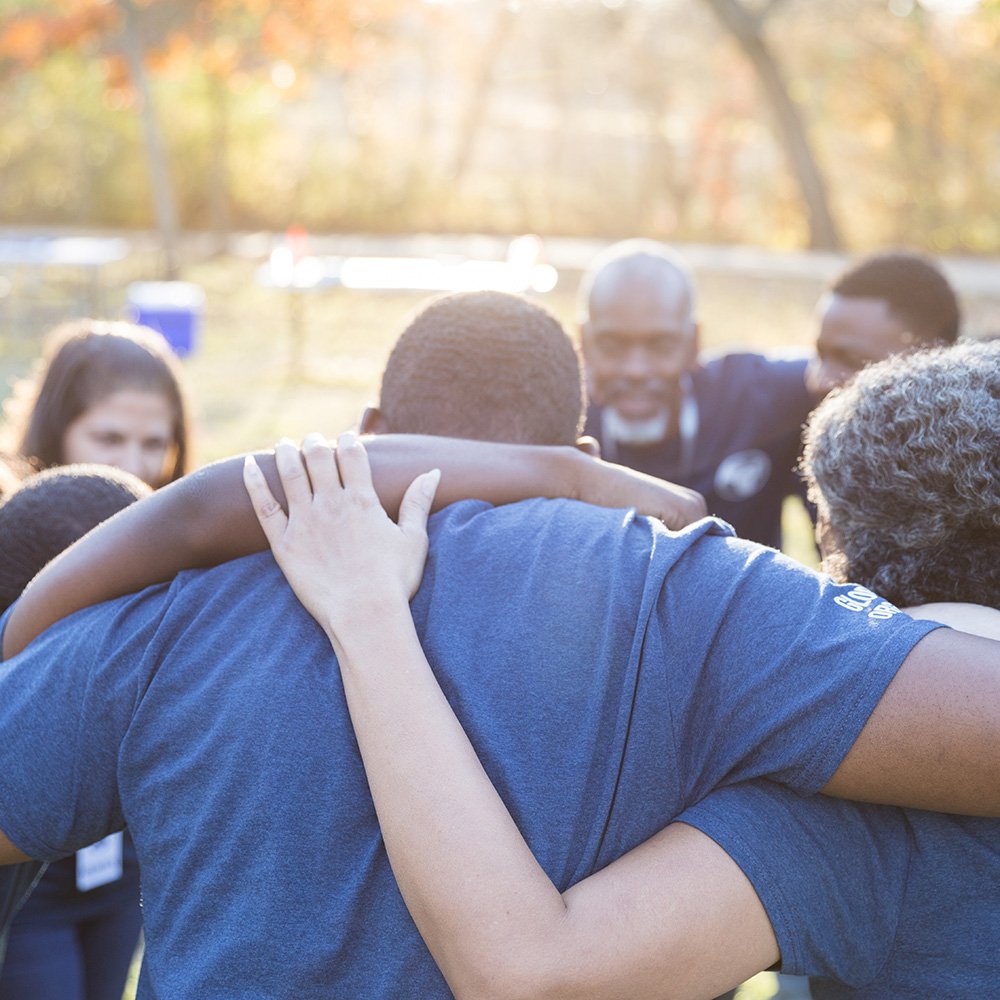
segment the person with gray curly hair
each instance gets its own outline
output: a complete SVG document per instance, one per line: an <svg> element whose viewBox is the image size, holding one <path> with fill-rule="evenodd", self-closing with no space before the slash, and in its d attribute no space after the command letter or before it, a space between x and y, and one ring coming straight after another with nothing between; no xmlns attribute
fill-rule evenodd
<svg viewBox="0 0 1000 1000"><path fill-rule="evenodd" d="M848 385L834 392L815 410L808 424L803 464L811 498L818 506L818 531L826 569L836 580L860 583L900 606L959 601L1000 607L1000 343L968 343L895 357L865 369Z"/></svg>

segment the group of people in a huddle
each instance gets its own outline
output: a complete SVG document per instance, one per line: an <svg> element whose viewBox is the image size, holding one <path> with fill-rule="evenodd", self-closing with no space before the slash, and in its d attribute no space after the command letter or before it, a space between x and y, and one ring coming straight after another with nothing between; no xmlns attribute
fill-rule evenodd
<svg viewBox="0 0 1000 1000"><path fill-rule="evenodd" d="M3 662L0 683L0 916L9 927L0 998L119 1000L141 927L145 939L138 998L716 997L765 968L808 979L781 986L821 997L989 996L1000 969L1000 697L1000 343L960 338L959 301L939 266L921 255L896 251L865 258L839 276L820 301L816 350L805 357L700 356L694 279L680 256L650 241L626 241L601 256L580 283L580 351L556 319L531 300L494 291L445 295L424 306L401 334L384 370L379 403L333 445L320 435L190 471L186 405L179 367L157 335L132 325L91 321L60 329L38 377L14 396L17 436L0 521ZM778 552L782 503L796 494L809 502L824 567L817 573Z"/></svg>

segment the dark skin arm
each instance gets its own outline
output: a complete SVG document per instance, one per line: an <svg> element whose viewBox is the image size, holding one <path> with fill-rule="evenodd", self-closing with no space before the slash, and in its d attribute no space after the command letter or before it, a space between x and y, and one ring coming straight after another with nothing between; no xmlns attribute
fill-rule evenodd
<svg viewBox="0 0 1000 1000"><path fill-rule="evenodd" d="M837 797L973 815L1000 816L1000 642L944 628L929 633L911 650L870 717L861 734L823 791Z"/></svg>
<svg viewBox="0 0 1000 1000"><path fill-rule="evenodd" d="M0 865L7 865L21 863L32 859L17 848L1 830L0 833Z"/></svg>
<svg viewBox="0 0 1000 1000"><path fill-rule="evenodd" d="M166 581L184 569L206 567L267 549L267 543L242 484L243 456L212 464L120 512L60 555L26 589L9 618L3 640L3 658L12 657L51 624L84 607ZM466 497L482 499L498 505L534 497L569 497L609 507L635 507L677 529L705 515L705 503L698 493L588 456L576 448L508 445L419 436L383 435L368 440L375 487L384 506L394 518L404 491L415 476L435 466L443 470L436 509ZM261 453L257 458L276 498L285 503L272 453Z"/></svg>
<svg viewBox="0 0 1000 1000"><path fill-rule="evenodd" d="M825 792L841 797L967 814L1000 816L1000 644L942 629L928 635L912 650ZM242 458L216 463L121 512L54 560L29 586L11 614L4 636L4 657L12 656L49 625L77 609L169 579L181 569L210 565L265 549L266 541L242 485ZM660 481L590 459L572 448L530 448L428 438L383 436L372 439L369 448L376 490L393 518L406 487L418 474L436 465L443 470L435 506L474 496L499 504L538 495L575 497L612 506L634 505L679 527L678 510L698 516L699 508L690 491L676 492ZM271 453L259 458L275 498L284 501Z"/></svg>

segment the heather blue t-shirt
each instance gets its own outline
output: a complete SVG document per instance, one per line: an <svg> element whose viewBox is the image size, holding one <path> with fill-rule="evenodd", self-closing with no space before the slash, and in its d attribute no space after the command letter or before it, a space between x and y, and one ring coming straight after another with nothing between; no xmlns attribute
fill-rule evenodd
<svg viewBox="0 0 1000 1000"><path fill-rule="evenodd" d="M679 817L707 834L725 850L747 875L766 910L780 946L782 971L813 976L811 987L815 1000L877 1000L890 997L933 997L941 1000L993 996L1000 981L1000 820L963 817L846 802L819 796L807 799L765 780L718 789Z"/></svg>
<svg viewBox="0 0 1000 1000"><path fill-rule="evenodd" d="M388 866L329 643L289 590L269 553L177 577L174 583L81 612L47 632L24 653L0 667L0 829L33 858L58 858L129 824L142 870L146 943L140 998L289 998L447 996L447 990L407 913ZM773 552L728 536L728 529L708 519L678 534L626 511L607 511L568 501L532 501L497 509L476 501L456 504L432 518L430 559L412 609L428 658L487 770L543 867L559 887L566 888L641 841L718 783L769 774L806 793L821 787L835 770L909 649L934 625L912 621L863 591L834 585Z"/></svg>
<svg viewBox="0 0 1000 1000"><path fill-rule="evenodd" d="M815 403L804 386L806 359L786 360L735 352L707 360L691 374L692 393L697 409L697 429L689 448L677 437L648 446L611 445L602 434L601 408L593 404L588 411L585 432L599 439L604 457L645 473L698 490L706 499L708 513L730 522L740 536L777 548L781 543L781 512L784 496L801 494L799 481L794 471L800 451L802 426Z"/></svg>

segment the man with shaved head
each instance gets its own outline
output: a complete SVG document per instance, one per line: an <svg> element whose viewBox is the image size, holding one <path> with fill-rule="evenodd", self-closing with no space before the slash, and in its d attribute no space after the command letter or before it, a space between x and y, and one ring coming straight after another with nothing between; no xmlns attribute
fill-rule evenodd
<svg viewBox="0 0 1000 1000"><path fill-rule="evenodd" d="M833 388L847 382L865 366L898 354L955 343L961 320L957 296L938 264L923 254L898 250L872 254L852 264L835 279L818 305L819 328L814 357L789 360L738 352L700 360L694 281L683 259L668 247L650 240L631 240L613 245L596 260L581 282L578 313L591 402L585 431L599 440L605 458L701 492L711 513L729 521L741 536L778 548L783 498L801 492L796 472L801 428L810 410Z"/></svg>
<svg viewBox="0 0 1000 1000"><path fill-rule="evenodd" d="M782 360L746 353L727 354L710 360L700 361L693 277L683 260L669 248L649 240L632 240L614 245L594 262L581 283L579 298L581 338L591 398L585 431L599 440L604 458L698 490L706 499L709 512L730 522L742 537L779 547L782 498L796 491L795 466L799 450L801 426L816 401L805 385L806 359Z"/></svg>

